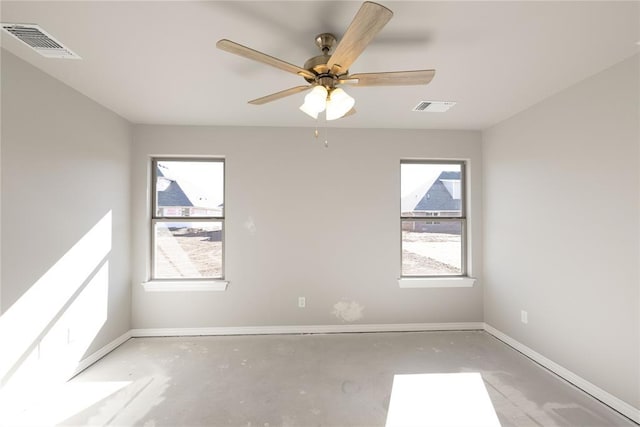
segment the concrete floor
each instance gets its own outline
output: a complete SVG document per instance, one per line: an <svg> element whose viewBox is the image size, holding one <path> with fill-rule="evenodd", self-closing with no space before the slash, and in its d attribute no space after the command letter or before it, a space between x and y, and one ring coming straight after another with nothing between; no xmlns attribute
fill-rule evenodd
<svg viewBox="0 0 640 427"><path fill-rule="evenodd" d="M505 426L632 426L637 425L484 332L409 332L352 334L139 338L130 340L68 383L69 391L57 395L59 402L74 402L75 407L58 411L57 417L50 420L63 425L170 426L385 426L394 375L409 374L479 372L501 423ZM29 425L28 413L22 419ZM464 410L465 402L460 402L460 410Z"/></svg>

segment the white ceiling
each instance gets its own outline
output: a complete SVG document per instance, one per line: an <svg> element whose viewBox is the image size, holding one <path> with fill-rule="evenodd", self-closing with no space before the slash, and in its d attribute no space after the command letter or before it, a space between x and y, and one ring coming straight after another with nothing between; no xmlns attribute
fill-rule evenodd
<svg viewBox="0 0 640 427"><path fill-rule="evenodd" d="M47 59L3 33L1 46L134 123L194 125L276 126L314 126L315 121L298 110L305 93L260 106L249 105L246 101L304 83L301 77L215 49L215 42L224 37L300 66L318 52L313 40L318 33L331 32L340 37L361 5L361 1L158 1L1 1L1 22L38 24L80 56L82 60ZM436 68L436 77L428 86L345 88L356 100L357 114L331 123L335 127L483 129L497 123L555 93L640 51L640 2L512 1L485 2L481 1L381 1L395 13L392 19L351 67L352 73ZM420 113L410 111L421 100L457 101L457 105L445 113Z"/></svg>

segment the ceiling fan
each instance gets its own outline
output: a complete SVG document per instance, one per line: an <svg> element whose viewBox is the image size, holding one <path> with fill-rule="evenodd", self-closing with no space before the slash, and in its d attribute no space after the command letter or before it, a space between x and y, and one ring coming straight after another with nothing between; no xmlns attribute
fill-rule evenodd
<svg viewBox="0 0 640 427"><path fill-rule="evenodd" d="M302 68L274 57L226 39L219 40L216 45L220 49L303 77L308 84L291 88L249 101L250 104L260 105L305 91L311 90L305 97L305 102L299 109L316 119L321 111L326 111L326 120L333 120L355 113L354 100L339 85L364 86L391 86L428 84L434 78L435 70L420 70L349 74L349 68L377 34L393 16L393 11L377 3L366 1L361 6L342 38L336 45L337 39L333 34L325 33L318 35L314 41L323 54L310 58Z"/></svg>

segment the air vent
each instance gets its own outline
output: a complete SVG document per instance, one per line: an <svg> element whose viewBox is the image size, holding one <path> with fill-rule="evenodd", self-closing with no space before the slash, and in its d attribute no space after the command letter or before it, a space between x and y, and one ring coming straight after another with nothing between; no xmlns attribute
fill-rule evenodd
<svg viewBox="0 0 640 427"><path fill-rule="evenodd" d="M425 112L445 112L455 105L455 102L447 101L422 101L414 107L412 111Z"/></svg>
<svg viewBox="0 0 640 427"><path fill-rule="evenodd" d="M34 50L45 57L50 58L81 59L78 55L63 45L37 25L31 24L14 24L2 23L2 29L14 37L28 45Z"/></svg>

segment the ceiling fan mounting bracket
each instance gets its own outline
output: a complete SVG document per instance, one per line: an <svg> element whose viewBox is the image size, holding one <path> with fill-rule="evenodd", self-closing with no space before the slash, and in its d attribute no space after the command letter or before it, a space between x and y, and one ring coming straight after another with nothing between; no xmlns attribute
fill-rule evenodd
<svg viewBox="0 0 640 427"><path fill-rule="evenodd" d="M337 40L333 34L329 33L323 33L316 36L315 42L318 47L324 55L328 55L331 50L335 44Z"/></svg>

